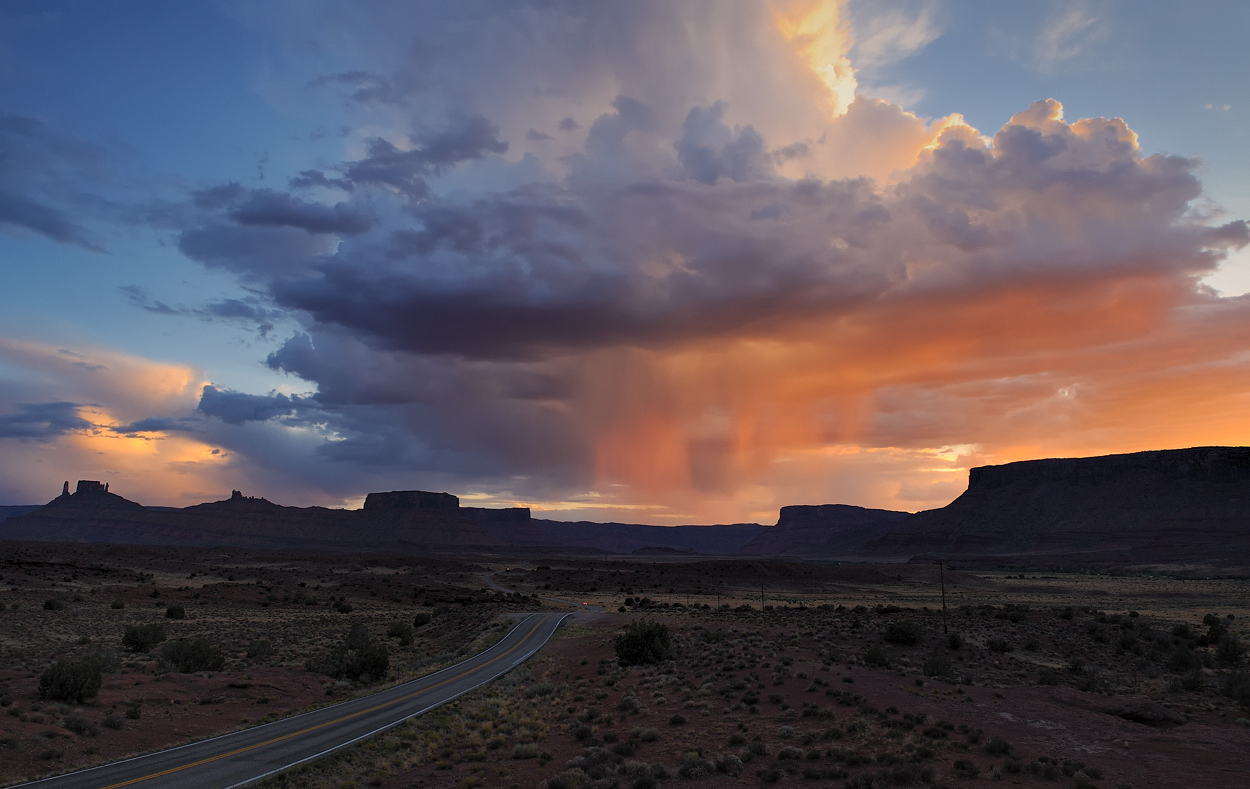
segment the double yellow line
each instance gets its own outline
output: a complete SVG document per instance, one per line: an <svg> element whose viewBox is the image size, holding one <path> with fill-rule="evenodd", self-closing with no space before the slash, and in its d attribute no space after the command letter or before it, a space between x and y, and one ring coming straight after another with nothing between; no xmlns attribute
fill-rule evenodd
<svg viewBox="0 0 1250 789"><path fill-rule="evenodd" d="M406 701L481 670L512 654L529 640L547 618L540 617L538 623L520 640L516 646L483 664L401 697L363 710L258 743L240 748L235 750L136 778L108 785L101 789L117 789L182 771L251 751L296 737L356 718Z"/></svg>

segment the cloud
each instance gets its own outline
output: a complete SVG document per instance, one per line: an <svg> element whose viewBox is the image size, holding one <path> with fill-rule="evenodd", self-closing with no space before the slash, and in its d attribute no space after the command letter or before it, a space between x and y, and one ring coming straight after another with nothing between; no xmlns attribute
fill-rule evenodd
<svg viewBox="0 0 1250 789"><path fill-rule="evenodd" d="M347 164L344 177L355 185L372 184L388 186L411 198L418 199L428 196L427 177L438 174L459 163L480 158L491 153L501 154L507 151L508 144L497 139L499 130L484 117L474 116L464 119L450 127L425 137L419 146L409 150L402 150L386 139L374 138L368 141L368 156Z"/></svg>
<svg viewBox="0 0 1250 789"><path fill-rule="evenodd" d="M100 169L103 157L96 147L57 131L41 120L33 117L13 114L0 114L0 185L0 230L35 233L57 242L77 246L96 252L104 251L87 228L70 218L94 200L81 192L81 183L90 182Z"/></svg>
<svg viewBox="0 0 1250 789"><path fill-rule="evenodd" d="M48 402L35 404L23 403L18 405L18 413L0 414L0 439L11 438L22 440L47 441L70 432L92 428L92 423L79 415L80 404L65 402Z"/></svg>
<svg viewBox="0 0 1250 789"><path fill-rule="evenodd" d="M251 421L265 421L292 414L300 405L300 399L283 394L272 394L265 396L253 395L222 389L212 385L205 385L202 390L200 401L197 410L205 415L215 417L228 424L239 425Z"/></svg>
<svg viewBox="0 0 1250 789"><path fill-rule="evenodd" d="M855 42L850 54L857 68L870 70L893 64L917 54L941 35L942 31L937 21L937 3L927 2L914 9L896 8L880 11L879 3L858 10L853 26Z"/></svg>
<svg viewBox="0 0 1250 789"><path fill-rule="evenodd" d="M1079 0L1072 0L1059 6L1046 20L1033 42L1032 51L1038 68L1043 71L1052 71L1065 63L1086 55L1108 36L1107 22L1088 4Z"/></svg>

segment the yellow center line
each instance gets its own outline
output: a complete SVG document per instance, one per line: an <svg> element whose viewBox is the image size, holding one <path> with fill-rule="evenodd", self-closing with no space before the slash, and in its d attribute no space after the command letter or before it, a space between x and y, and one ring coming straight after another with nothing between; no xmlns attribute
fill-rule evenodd
<svg viewBox="0 0 1250 789"><path fill-rule="evenodd" d="M116 789L174 773L223 759L260 748L346 721L405 701L481 670L513 653L530 638L545 621L545 616L519 641L517 646L481 665L396 699L382 703L370 708L265 741L240 748L235 750L140 777L109 785L101 789Z"/></svg>

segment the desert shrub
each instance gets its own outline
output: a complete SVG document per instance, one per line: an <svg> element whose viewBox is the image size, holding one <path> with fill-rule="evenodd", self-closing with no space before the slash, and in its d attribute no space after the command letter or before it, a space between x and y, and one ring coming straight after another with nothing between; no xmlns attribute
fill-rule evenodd
<svg viewBox="0 0 1250 789"><path fill-rule="evenodd" d="M538 747L532 743L517 743L514 747L511 753L511 758L521 760L535 758L538 756Z"/></svg>
<svg viewBox="0 0 1250 789"><path fill-rule="evenodd" d="M662 623L645 621L632 623L625 633L617 636L614 642L615 653L621 666L653 664L672 659L676 655L668 627Z"/></svg>
<svg viewBox="0 0 1250 789"><path fill-rule="evenodd" d="M66 609L66 603L63 599L56 598L44 600L43 607L44 609L54 611L60 611Z"/></svg>
<svg viewBox="0 0 1250 789"><path fill-rule="evenodd" d="M986 745L986 752L992 756L1006 756L1011 752L1012 748L1011 744L1001 737L992 737Z"/></svg>
<svg viewBox="0 0 1250 789"><path fill-rule="evenodd" d="M120 600L115 600L110 603L110 608L114 610L119 610L124 609L125 605L124 601Z"/></svg>
<svg viewBox="0 0 1250 789"><path fill-rule="evenodd" d="M415 615L413 621L413 628L421 628L430 622L432 618L430 614L425 612L420 612Z"/></svg>
<svg viewBox="0 0 1250 789"><path fill-rule="evenodd" d="M1166 663L1166 667L1170 670L1177 673L1183 673L1192 671L1196 671L1201 668L1201 658L1185 646L1182 645L1175 648L1172 653L1168 656Z"/></svg>
<svg viewBox="0 0 1250 789"><path fill-rule="evenodd" d="M102 684L102 661L97 657L92 656L81 660L59 659L41 674L39 684L39 697L47 699L83 703L97 694Z"/></svg>
<svg viewBox="0 0 1250 789"><path fill-rule="evenodd" d="M967 759L959 759L954 762L953 767L954 771L958 776L969 779L974 778L978 775L980 771L973 762Z"/></svg>
<svg viewBox="0 0 1250 789"><path fill-rule="evenodd" d="M934 677L946 676L951 672L952 664L949 658L939 654L933 654L926 658L922 668L925 676Z"/></svg>
<svg viewBox="0 0 1250 789"><path fill-rule="evenodd" d="M133 720L137 720L141 718L141 706L138 704L134 704L127 708L125 714L125 718Z"/></svg>
<svg viewBox="0 0 1250 789"><path fill-rule="evenodd" d="M354 680L369 682L384 678L389 670L389 652L385 644L373 639L367 628L361 624L357 624L349 631L342 644L329 653L311 658L304 664L307 670L338 678L348 678Z"/></svg>
<svg viewBox="0 0 1250 789"><path fill-rule="evenodd" d="M992 638L987 641L987 647L990 651L1001 654L1011 651L1012 647L1010 643L1001 637L995 637L997 638Z"/></svg>
<svg viewBox="0 0 1250 789"><path fill-rule="evenodd" d="M639 730L638 739L643 742L656 742L659 738L659 734L657 729L650 727Z"/></svg>
<svg viewBox="0 0 1250 789"><path fill-rule="evenodd" d="M69 716L64 719L63 724L64 728L81 736L95 736L99 733L96 726L82 717L76 716Z"/></svg>
<svg viewBox="0 0 1250 789"><path fill-rule="evenodd" d="M166 608L165 617L171 619L185 619L186 615L184 606L180 605L171 605Z"/></svg>
<svg viewBox="0 0 1250 789"><path fill-rule="evenodd" d="M950 650L957 651L962 647L963 640L959 633L950 633L947 638L947 645Z"/></svg>
<svg viewBox="0 0 1250 789"><path fill-rule="evenodd" d="M347 635L345 641L345 645L348 650L355 650L367 645L373 641L373 637L367 626L362 623L357 623L352 626Z"/></svg>
<svg viewBox="0 0 1250 789"><path fill-rule="evenodd" d="M270 658L274 653L273 645L269 639L253 639L247 644L246 654L249 659L256 660L261 660Z"/></svg>
<svg viewBox="0 0 1250 789"><path fill-rule="evenodd" d="M387 633L388 637L398 639L401 646L410 646L414 640L414 627L405 622L394 622L388 626Z"/></svg>
<svg viewBox="0 0 1250 789"><path fill-rule="evenodd" d="M161 650L161 657L164 664L179 673L192 673L202 671L220 671L224 669L225 658L221 650L214 646L203 636L192 640L181 639L165 643Z"/></svg>
<svg viewBox="0 0 1250 789"><path fill-rule="evenodd" d="M130 652L146 652L167 639L163 625L155 623L127 627L122 639L123 646Z"/></svg>
<svg viewBox="0 0 1250 789"><path fill-rule="evenodd" d="M686 718L679 714L674 714L669 720L669 725L675 726L684 725L686 722Z"/></svg>
<svg viewBox="0 0 1250 789"><path fill-rule="evenodd" d="M915 623L910 621L901 621L888 623L882 635L887 642L904 645L914 645L919 642L921 633L919 626Z"/></svg>
<svg viewBox="0 0 1250 789"><path fill-rule="evenodd" d="M115 730L121 729L123 725L122 719L115 715L111 714L105 717L101 722L104 727Z"/></svg>
<svg viewBox="0 0 1250 789"><path fill-rule="evenodd" d="M891 664L887 653L879 647L874 646L867 650L862 658L864 663L871 666L887 667Z"/></svg>
<svg viewBox="0 0 1250 789"><path fill-rule="evenodd" d="M1240 661L1243 651L1243 647L1237 636L1233 634L1227 634L1219 641L1219 646L1216 651L1216 656L1219 661L1226 664L1235 664Z"/></svg>

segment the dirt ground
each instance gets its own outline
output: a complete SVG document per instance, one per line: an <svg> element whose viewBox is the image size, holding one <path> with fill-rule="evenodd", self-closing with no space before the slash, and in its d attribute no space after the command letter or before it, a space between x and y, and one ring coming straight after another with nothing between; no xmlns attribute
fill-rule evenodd
<svg viewBox="0 0 1250 789"><path fill-rule="evenodd" d="M580 617L525 667L453 703L322 762L267 781L272 787L603 787L808 785L813 786L957 786L995 780L1023 786L1134 787L1249 786L1250 684L1245 651L1250 583L1244 577L1206 578L1160 572L1123 575L764 561L473 557L445 558L309 557L7 544L0 547L0 705L0 767L7 782L174 744L294 712L428 671L497 639L506 613L567 600L579 611L602 605L607 614ZM304 667L333 648L354 624L363 624L389 646L392 668L380 682L337 680ZM223 671L178 673L162 662L160 646L143 654L126 652L120 641L127 624L162 623L170 640L203 635L226 656ZM113 656L98 696L81 705L38 699L39 676L55 658L93 653ZM665 624L674 654L656 665L619 667L613 642L631 623ZM420 612L434 614L406 646L384 633ZM272 655L248 658L261 638L271 641ZM525 596L489 590L480 576L491 572L490 580ZM170 604L185 606L185 620L163 618Z"/></svg>

